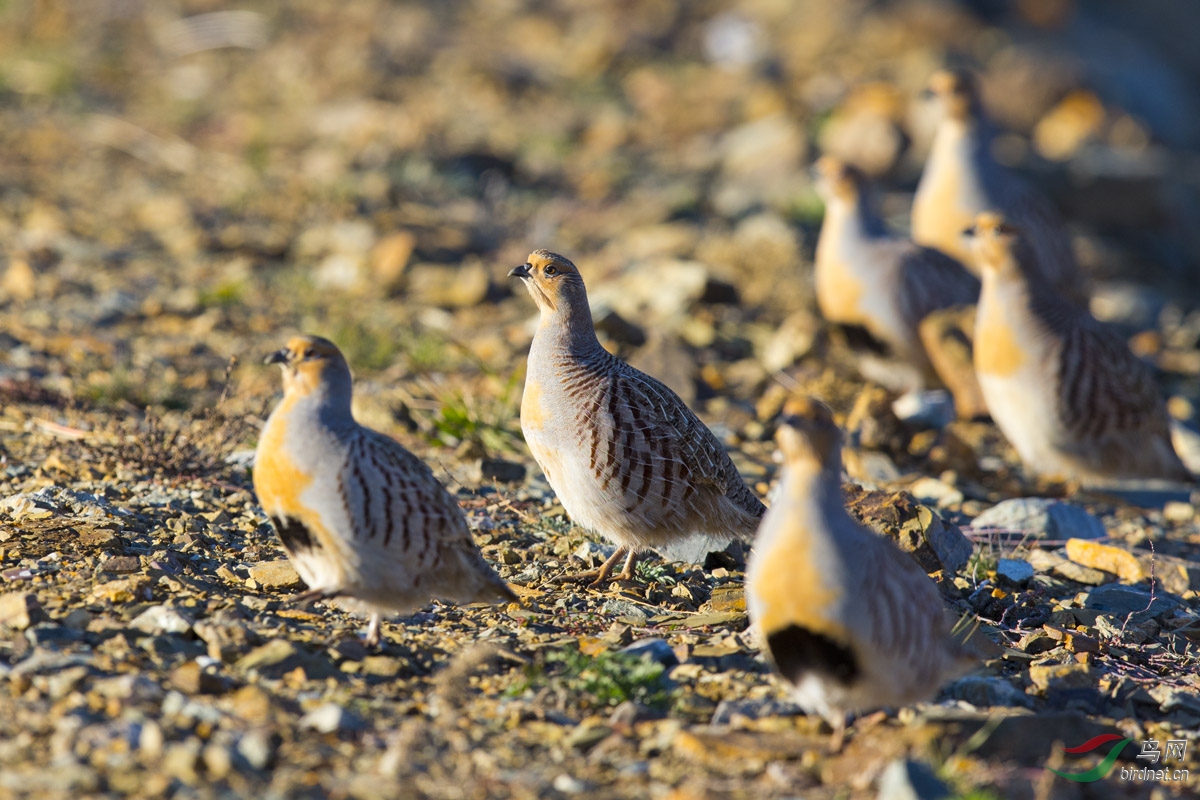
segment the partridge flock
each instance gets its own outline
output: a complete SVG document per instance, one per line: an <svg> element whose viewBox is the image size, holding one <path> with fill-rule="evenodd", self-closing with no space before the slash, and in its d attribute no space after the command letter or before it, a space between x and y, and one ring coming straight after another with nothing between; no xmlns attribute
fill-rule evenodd
<svg viewBox="0 0 1200 800"><path fill-rule="evenodd" d="M572 521L617 545L600 569L580 576L599 588L610 579L633 580L637 553L696 537L754 542L745 580L748 608L767 655L805 710L827 718L839 739L847 714L925 700L975 660L951 632L939 591L913 559L848 516L841 488L841 435L828 407L804 397L790 401L778 423L777 443L783 459L778 498L769 511L743 480L725 448L681 398L659 381L610 354L597 339L583 277L572 260L538 249L507 274L522 281L538 310L519 415L526 444ZM827 206L813 267L818 308L831 323L862 328L889 356L913 369L917 387L933 378L917 325L938 308L977 304L972 362L990 414L1030 471L1092 482L1131 478L1192 481L1171 444L1168 415L1150 372L1121 339L1087 312L1085 288L1065 228L1048 203L991 158L988 126L974 80L964 72L941 72L929 83L944 112L912 208L912 240L888 231L871 202L870 186L854 166L827 156L816 163L817 187ZM263 428L253 475L256 494L313 600L336 600L371 613L368 642L379 643L381 613L410 613L434 599L457 603L509 603L517 598L480 555L457 503L426 465L393 440L356 422L351 410L351 374L338 347L323 338L303 335L266 359L283 367L283 397Z"/></svg>

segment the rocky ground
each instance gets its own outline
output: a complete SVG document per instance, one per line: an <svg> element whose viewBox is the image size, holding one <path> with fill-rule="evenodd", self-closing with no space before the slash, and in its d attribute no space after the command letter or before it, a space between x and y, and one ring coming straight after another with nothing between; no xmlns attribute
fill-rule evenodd
<svg viewBox="0 0 1200 800"><path fill-rule="evenodd" d="M845 342L814 316L810 263L820 211L805 170L818 148L853 157L885 182L884 208L901 227L930 131L917 91L946 58L981 70L988 106L1006 129L1001 152L1065 208L1096 291L1095 308L1156 364L1189 453L1200 395L1198 300L1200 61L1178 33L1192 23L1185 4L927 2L519 2L222 4L11 0L0 5L0 446L0 796L873 797L1059 798L1191 796L1196 782L1064 781L1044 767L1082 773L1100 760L1060 752L1105 731L1132 739L1118 766L1147 766L1133 757L1143 740L1189 740L1184 757L1161 767L1200 769L1200 521L1186 491L1091 492L1027 479L993 425L949 420L941 403L902 403L859 379ZM503 275L543 245L569 254L583 269L604 343L677 389L729 444L746 478L764 498L773 480L772 425L789 390L826 398L848 430L851 510L913 551L957 610L995 644L978 672L948 686L937 703L855 723L842 753L827 753L828 728L791 708L748 633L739 558L713 554L700 566L649 557L633 582L598 592L557 581L606 553L567 520L521 442L517 414L533 305ZM386 625L378 652L359 644L363 621L326 605L307 606L251 491L248 459L279 382L260 358L300 330L333 337L356 370L358 417L422 454L457 493L485 554L524 599L506 608L436 607Z"/></svg>

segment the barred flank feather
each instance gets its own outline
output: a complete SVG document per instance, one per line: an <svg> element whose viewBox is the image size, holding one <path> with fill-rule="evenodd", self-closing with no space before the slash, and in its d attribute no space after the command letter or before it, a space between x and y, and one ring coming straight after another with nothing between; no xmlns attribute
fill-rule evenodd
<svg viewBox="0 0 1200 800"><path fill-rule="evenodd" d="M1048 474L1073 477L1089 482L1119 479L1192 480L1171 444L1168 414L1149 366L1134 355L1123 340L1086 311L1071 304L1042 283L1030 266L1031 251L1023 246L1022 231L999 214L980 214L974 228L973 247L985 274L976 329L976 367L989 411L1029 469Z"/></svg>
<svg viewBox="0 0 1200 800"><path fill-rule="evenodd" d="M285 396L266 423L256 453L254 484L260 503L273 522L291 561L314 595L355 600L373 613L369 639L377 640L380 611L412 612L435 598L455 602L500 602L516 598L479 554L458 505L425 464L392 439L358 424L351 414L351 376L344 359L332 342L316 337L296 337L270 359L283 365Z"/></svg>
<svg viewBox="0 0 1200 800"><path fill-rule="evenodd" d="M760 627L770 658L793 688L796 701L808 712L821 714L837 727L845 713L909 704L932 697L945 681L966 671L975 660L952 635L938 590L916 562L887 539L857 524L845 510L841 486L840 434L827 408L815 402L802 399L790 402L776 439L785 458L779 498L764 518L747 573L747 601L752 619Z"/></svg>
<svg viewBox="0 0 1200 800"><path fill-rule="evenodd" d="M521 411L522 428L531 451L572 519L633 552L700 534L726 539L751 537L765 508L743 481L722 445L677 395L660 382L626 364L603 349L596 338L583 281L574 265L562 256L538 250L510 274L522 278L540 310L540 324L531 348Z"/></svg>

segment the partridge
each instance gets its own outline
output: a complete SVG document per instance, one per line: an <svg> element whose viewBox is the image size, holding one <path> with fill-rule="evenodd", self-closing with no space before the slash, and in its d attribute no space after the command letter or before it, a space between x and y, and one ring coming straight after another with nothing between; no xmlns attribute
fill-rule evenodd
<svg viewBox="0 0 1200 800"><path fill-rule="evenodd" d="M791 689L795 700L806 712L822 715L834 729L834 750L839 749L847 714L909 704L931 698L944 682L967 671L976 660L962 639L952 635L947 612L936 587L918 564L890 541L855 522L846 511L841 483L841 434L826 406L805 397L787 402L776 439L784 461L775 501L764 517L747 569L746 594L749 613L764 641L768 658Z"/></svg>
<svg viewBox="0 0 1200 800"><path fill-rule="evenodd" d="M619 558L627 556L619 579L631 580L638 551L704 534L718 540L751 539L765 508L741 478L727 453L712 433L674 392L657 380L633 368L604 349L596 337L584 283L574 263L562 256L540 249L508 274L522 280L539 309L539 324L532 342L521 406L521 425L530 450L573 522L614 542L619 547L595 575L594 587L606 580Z"/></svg>
<svg viewBox="0 0 1200 800"><path fill-rule="evenodd" d="M931 77L929 91L940 103L942 116L912 204L912 235L915 242L944 251L978 273L979 269L971 260L970 248L963 242L962 231L971 226L977 214L996 209L1025 230L1034 256L1031 266L1047 284L1076 304L1086 305L1087 292L1074 255L1067 230L1055 209L1043 196L996 161L991 152L992 132L983 112L975 79L968 71L941 71Z"/></svg>
<svg viewBox="0 0 1200 800"><path fill-rule="evenodd" d="M1172 446L1167 412L1150 368L1133 354L1124 340L1088 313L1059 296L1032 266L1035 255L1019 228L997 213L982 213L969 233L974 257L983 269L983 285L976 319L974 364L989 412L1028 468L1034 472L1093 483L1124 479L1192 480Z"/></svg>
<svg viewBox="0 0 1200 800"><path fill-rule="evenodd" d="M372 613L366 643L378 644L381 612L410 613L434 599L462 603L514 601L516 596L484 560L471 537L466 520L452 497L424 463L391 438L358 424L351 413L352 377L344 357L332 342L312 335L293 338L265 361L282 366L284 397L265 423L256 452L253 481L259 501L272 522L286 552L313 599L340 599L351 607Z"/></svg>
<svg viewBox="0 0 1200 800"><path fill-rule="evenodd" d="M977 302L980 282L959 263L939 251L889 233L872 205L866 178L860 170L828 155L816 163L817 188L826 206L816 252L814 273L818 306L824 318L836 324L863 328L892 355L914 367L918 374L909 380L921 384L933 373L918 332L920 321L935 310Z"/></svg>

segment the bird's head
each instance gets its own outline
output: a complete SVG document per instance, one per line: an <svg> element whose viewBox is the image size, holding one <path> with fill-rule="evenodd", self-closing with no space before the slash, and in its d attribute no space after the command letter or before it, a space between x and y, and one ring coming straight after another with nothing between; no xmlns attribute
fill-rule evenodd
<svg viewBox="0 0 1200 800"><path fill-rule="evenodd" d="M976 218L974 224L963 232L968 241L972 261L983 274L992 273L1003 276L1019 274L1022 260L1028 257L1021 231L1018 227L1006 221L1005 217L998 212L990 211L981 213Z"/></svg>
<svg viewBox="0 0 1200 800"><path fill-rule="evenodd" d="M529 255L527 262L509 271L508 276L521 279L540 310L547 314L561 310L568 312L577 309L587 310L587 300L585 287L578 270L572 262L563 256L546 250L537 250Z"/></svg>
<svg viewBox="0 0 1200 800"><path fill-rule="evenodd" d="M823 471L828 469L840 474L841 456L841 432L834 420L832 412L824 403L808 396L797 396L786 402L776 434L776 442L784 458L784 463L790 467L815 467Z"/></svg>
<svg viewBox="0 0 1200 800"><path fill-rule="evenodd" d="M267 356L264 363L279 364L282 369L285 394L308 395L320 388L343 390L348 395L351 377L348 366L340 350L329 340L318 336L304 335L290 338L285 346Z"/></svg>
<svg viewBox="0 0 1200 800"><path fill-rule="evenodd" d="M839 200L852 203L857 201L865 180L864 174L856 167L834 156L826 155L816 161L813 167L816 190L826 204Z"/></svg>
<svg viewBox="0 0 1200 800"><path fill-rule="evenodd" d="M942 69L931 76L926 89L927 95L937 99L947 118L965 121L975 118L981 111L977 81L972 73L964 69Z"/></svg>

